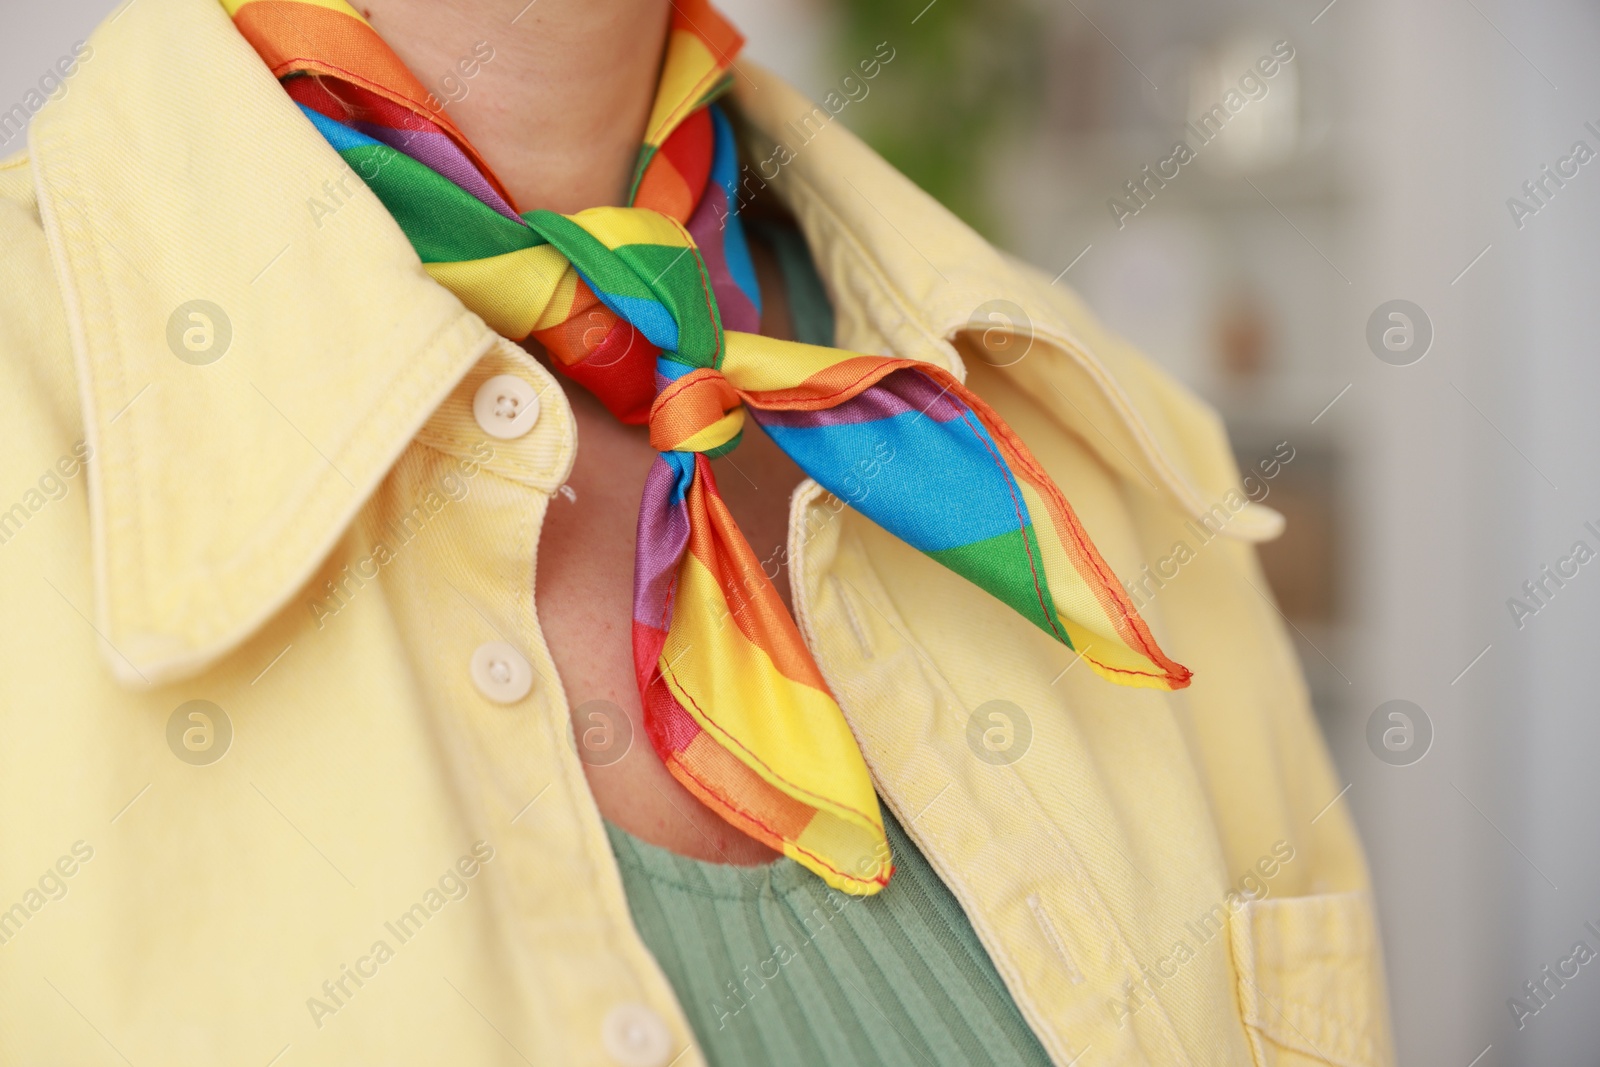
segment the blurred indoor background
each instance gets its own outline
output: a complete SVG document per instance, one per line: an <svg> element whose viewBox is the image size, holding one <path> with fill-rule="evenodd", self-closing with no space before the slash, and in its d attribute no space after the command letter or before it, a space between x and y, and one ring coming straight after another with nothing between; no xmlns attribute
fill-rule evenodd
<svg viewBox="0 0 1600 1067"><path fill-rule="evenodd" d="M1600 1062L1600 976L1585 968L1520 1028L1507 1002L1564 956L1600 922L1600 699L1583 679L1600 630L1600 567L1555 584L1544 576L1581 539L1599 548L1600 434L1596 325L1600 317L1600 164L1554 182L1545 176L1582 140L1600 150L1600 8L1567 0L1276 0L723 0L750 39L749 54L820 99L882 40L897 57L840 118L997 244L1078 290L1098 313L1222 412L1244 467L1288 442L1295 451L1265 502L1288 516L1287 534L1261 554L1305 668L1375 872L1401 1064L1463 1067ZM0 101L18 100L50 63L113 7L107 0L59 0L10 18L0 46ZM1233 91L1245 100L1188 162L1170 161L1175 140ZM1384 728L1410 727L1410 745L1383 747ZM1240 81L1276 48L1275 75Z"/></svg>

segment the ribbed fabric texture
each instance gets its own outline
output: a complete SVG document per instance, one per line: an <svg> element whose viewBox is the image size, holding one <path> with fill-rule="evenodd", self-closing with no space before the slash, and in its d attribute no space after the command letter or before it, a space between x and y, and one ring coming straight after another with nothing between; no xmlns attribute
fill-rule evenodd
<svg viewBox="0 0 1600 1067"><path fill-rule="evenodd" d="M1049 1058L1027 1025L954 897L886 809L882 810L897 866L889 885L875 897L859 898L839 894L787 858L761 867L734 867L677 856L608 825L635 924L672 985L712 1067L930 1067L1049 1065Z"/></svg>

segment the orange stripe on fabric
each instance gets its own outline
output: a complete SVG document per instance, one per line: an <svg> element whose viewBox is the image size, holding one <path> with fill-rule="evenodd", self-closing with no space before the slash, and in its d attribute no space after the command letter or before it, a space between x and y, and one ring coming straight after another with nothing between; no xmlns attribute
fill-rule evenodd
<svg viewBox="0 0 1600 1067"><path fill-rule="evenodd" d="M933 369L931 365L910 360L857 355L834 364L788 389L757 391L741 391L741 395L754 406L762 409L803 411L830 409L866 390L894 371L909 368L921 370Z"/></svg>
<svg viewBox="0 0 1600 1067"><path fill-rule="evenodd" d="M685 178L671 161L658 155L652 165L648 167L636 193L634 201L635 206L644 207L686 222L697 203Z"/></svg>
<svg viewBox="0 0 1600 1067"><path fill-rule="evenodd" d="M816 808L786 794L763 779L708 733L701 732L689 745L673 754L672 760L684 768L699 785L721 797L738 797L737 812L755 823L773 839L764 843L780 849L783 842L796 840L817 815Z"/></svg>
<svg viewBox="0 0 1600 1067"><path fill-rule="evenodd" d="M234 18L237 28L265 60L274 75L280 78L291 73L315 73L342 79L366 89L436 124L463 150L501 196L512 202L501 182L431 94L366 23L331 9L287 0L255 0L241 8Z"/></svg>
<svg viewBox="0 0 1600 1067"><path fill-rule="evenodd" d="M827 694L831 693L785 606L716 489L709 462L697 456L698 472L686 502L691 513L689 549L715 578L742 637L768 654L777 670L787 678Z"/></svg>
<svg viewBox="0 0 1600 1067"><path fill-rule="evenodd" d="M695 34L723 61L722 70L732 65L732 59L741 50L745 40L742 34L713 7L709 0L673 0L673 26Z"/></svg>
<svg viewBox="0 0 1600 1067"><path fill-rule="evenodd" d="M701 108L688 116L657 151L647 166L634 195L633 206L652 209L687 223L703 195L710 173L714 132L709 109Z"/></svg>
<svg viewBox="0 0 1600 1067"><path fill-rule="evenodd" d="M570 310L557 325L534 331L532 336L542 344L550 354L565 367L580 363L591 354L598 343L620 318L602 304L580 276L576 281Z"/></svg>
<svg viewBox="0 0 1600 1067"><path fill-rule="evenodd" d="M650 444L658 451L672 451L704 429L712 425L741 403L739 394L719 372L708 369L699 369L674 381L658 395L652 406L650 418Z"/></svg>

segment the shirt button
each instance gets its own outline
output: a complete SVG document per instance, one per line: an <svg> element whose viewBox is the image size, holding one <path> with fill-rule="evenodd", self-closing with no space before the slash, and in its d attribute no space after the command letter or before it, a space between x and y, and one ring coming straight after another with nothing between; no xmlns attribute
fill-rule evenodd
<svg viewBox="0 0 1600 1067"><path fill-rule="evenodd" d="M606 1016L601 1025L602 1044L613 1060L622 1067L666 1067L671 1051L671 1036L666 1025L657 1013L642 1004L627 1002L616 1005Z"/></svg>
<svg viewBox="0 0 1600 1067"><path fill-rule="evenodd" d="M510 439L521 437L531 430L539 418L541 407L538 394L533 385L515 375L497 375L484 382L475 393L472 410L476 421L484 432L495 438Z"/></svg>
<svg viewBox="0 0 1600 1067"><path fill-rule="evenodd" d="M478 647L471 657L470 672L473 683L485 698L500 704L511 704L521 700L532 689L533 673L531 665L512 645L504 642L488 642Z"/></svg>

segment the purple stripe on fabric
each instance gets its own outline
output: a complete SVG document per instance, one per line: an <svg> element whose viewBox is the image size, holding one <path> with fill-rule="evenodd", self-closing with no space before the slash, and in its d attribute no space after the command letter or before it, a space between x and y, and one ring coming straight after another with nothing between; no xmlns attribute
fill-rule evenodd
<svg viewBox="0 0 1600 1067"><path fill-rule="evenodd" d="M708 181L701 201L686 227L697 246L706 267L717 302L724 329L750 333L759 332L760 322L759 312L748 296L740 289L729 271L724 241L730 237L724 221L728 213L728 201L725 191L714 181Z"/></svg>
<svg viewBox="0 0 1600 1067"><path fill-rule="evenodd" d="M677 466L658 455L648 474L643 491L637 527L633 617L635 622L663 630L668 627L667 602L689 539L689 520L685 496L686 484L680 492L680 480L686 476Z"/></svg>
<svg viewBox="0 0 1600 1067"><path fill-rule="evenodd" d="M905 368L891 373L855 397L831 408L819 411L762 410L750 405L753 416L760 424L796 428L810 428L877 421L912 412L921 412L935 422L945 422L964 417L971 412L967 405L926 375L912 368Z"/></svg>
<svg viewBox="0 0 1600 1067"><path fill-rule="evenodd" d="M472 162L446 134L433 131L394 128L374 123L359 122L351 125L365 134L390 146L432 169L498 212L515 221L522 221L513 209L498 195Z"/></svg>

